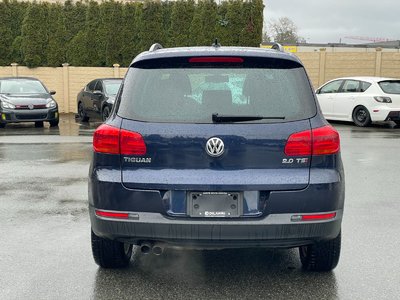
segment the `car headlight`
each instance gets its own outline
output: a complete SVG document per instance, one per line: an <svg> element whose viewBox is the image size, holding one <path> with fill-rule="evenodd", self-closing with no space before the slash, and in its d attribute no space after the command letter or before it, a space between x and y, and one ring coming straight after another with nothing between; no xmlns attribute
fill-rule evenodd
<svg viewBox="0 0 400 300"><path fill-rule="evenodd" d="M46 107L49 108L53 108L57 106L55 105L57 105L55 101L51 99L48 103L47 101Z"/></svg>
<svg viewBox="0 0 400 300"><path fill-rule="evenodd" d="M5 109L14 109L15 107L15 105L9 102L3 101L5 100L1 100L1 107Z"/></svg>
<svg viewBox="0 0 400 300"><path fill-rule="evenodd" d="M375 101L382 103L392 103L392 101L390 97L376 96L374 97Z"/></svg>

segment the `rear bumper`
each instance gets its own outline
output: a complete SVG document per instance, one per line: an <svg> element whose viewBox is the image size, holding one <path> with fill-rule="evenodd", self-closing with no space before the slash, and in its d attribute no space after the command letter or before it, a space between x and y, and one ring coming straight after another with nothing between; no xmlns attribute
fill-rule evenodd
<svg viewBox="0 0 400 300"><path fill-rule="evenodd" d="M58 112L58 108L46 109L22 110L2 110L0 114L0 123L14 123L25 122L48 121L56 121L59 117Z"/></svg>
<svg viewBox="0 0 400 300"><path fill-rule="evenodd" d="M94 207L89 207L92 229L95 234L105 238L138 244L142 241L151 241L159 243L165 243L165 247L181 247L202 249L256 247L280 247L287 248L310 244L318 241L336 238L340 231L343 210L336 211L336 217L328 221L298 222L291 221L292 214L272 214L264 218L249 220L212 220L174 219L168 218L158 213L143 213L131 212L132 219L126 220L112 220L108 218L100 217L95 214Z"/></svg>
<svg viewBox="0 0 400 300"><path fill-rule="evenodd" d="M396 108L384 106L375 106L370 112L372 122L373 121L378 121L376 122L383 121L388 121L392 120L395 121L400 120L400 107Z"/></svg>

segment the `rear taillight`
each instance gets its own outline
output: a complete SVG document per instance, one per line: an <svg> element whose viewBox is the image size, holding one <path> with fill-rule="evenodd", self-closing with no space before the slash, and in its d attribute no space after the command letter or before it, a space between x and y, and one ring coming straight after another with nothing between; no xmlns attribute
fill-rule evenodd
<svg viewBox="0 0 400 300"><path fill-rule="evenodd" d="M285 154L288 156L301 156L322 155L326 155L338 153L340 149L340 140L338 132L331 126L327 125L327 126L295 133L289 136L288 140L285 147Z"/></svg>
<svg viewBox="0 0 400 300"><path fill-rule="evenodd" d="M326 126L318 128L312 130L312 155L328 155L337 153L340 149L340 140L338 132L331 126Z"/></svg>
<svg viewBox="0 0 400 300"><path fill-rule="evenodd" d="M95 130L93 138L93 148L95 152L111 154L119 154L119 139L120 129L104 124L102 124Z"/></svg>
<svg viewBox="0 0 400 300"><path fill-rule="evenodd" d="M122 129L120 132L120 150L122 155L145 155L147 151L145 143L143 138L142 135L136 132L127 131Z"/></svg>
<svg viewBox="0 0 400 300"><path fill-rule="evenodd" d="M123 129L119 129L112 126L105 124L103 124L98 127L94 133L93 140L93 148L95 152L109 154L136 155L145 155L147 151L145 143L142 135L136 132L128 131Z"/></svg>

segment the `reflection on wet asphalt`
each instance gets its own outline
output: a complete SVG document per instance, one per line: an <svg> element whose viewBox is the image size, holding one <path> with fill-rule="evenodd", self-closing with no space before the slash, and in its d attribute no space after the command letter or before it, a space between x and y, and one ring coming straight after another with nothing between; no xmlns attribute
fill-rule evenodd
<svg viewBox="0 0 400 300"><path fill-rule="evenodd" d="M78 124L70 114L63 117L59 128L35 128L32 124L10 125L0 131L0 299L250 299L397 299L400 292L400 266L398 229L400 225L398 196L400 192L400 129L387 125L378 125L368 128L360 128L344 123L332 124L340 131L342 142L342 153L346 174L346 203L343 227L343 244L341 260L338 267L332 273L309 273L302 271L296 249L288 250L251 249L208 251L183 251L167 249L162 256L135 254L128 269L120 270L102 270L95 265L91 256L90 243L90 226L87 210L87 176L91 150L91 135L98 124Z"/></svg>

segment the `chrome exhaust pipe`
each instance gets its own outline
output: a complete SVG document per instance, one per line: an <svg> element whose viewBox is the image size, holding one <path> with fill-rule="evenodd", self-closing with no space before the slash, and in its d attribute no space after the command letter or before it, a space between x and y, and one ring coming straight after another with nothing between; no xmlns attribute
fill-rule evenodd
<svg viewBox="0 0 400 300"><path fill-rule="evenodd" d="M149 242L144 242L140 244L140 249L143 254L148 254L152 251L153 245Z"/></svg>
<svg viewBox="0 0 400 300"><path fill-rule="evenodd" d="M152 248L152 250L153 254L158 256L162 254L164 250L164 247L160 244L155 244Z"/></svg>

